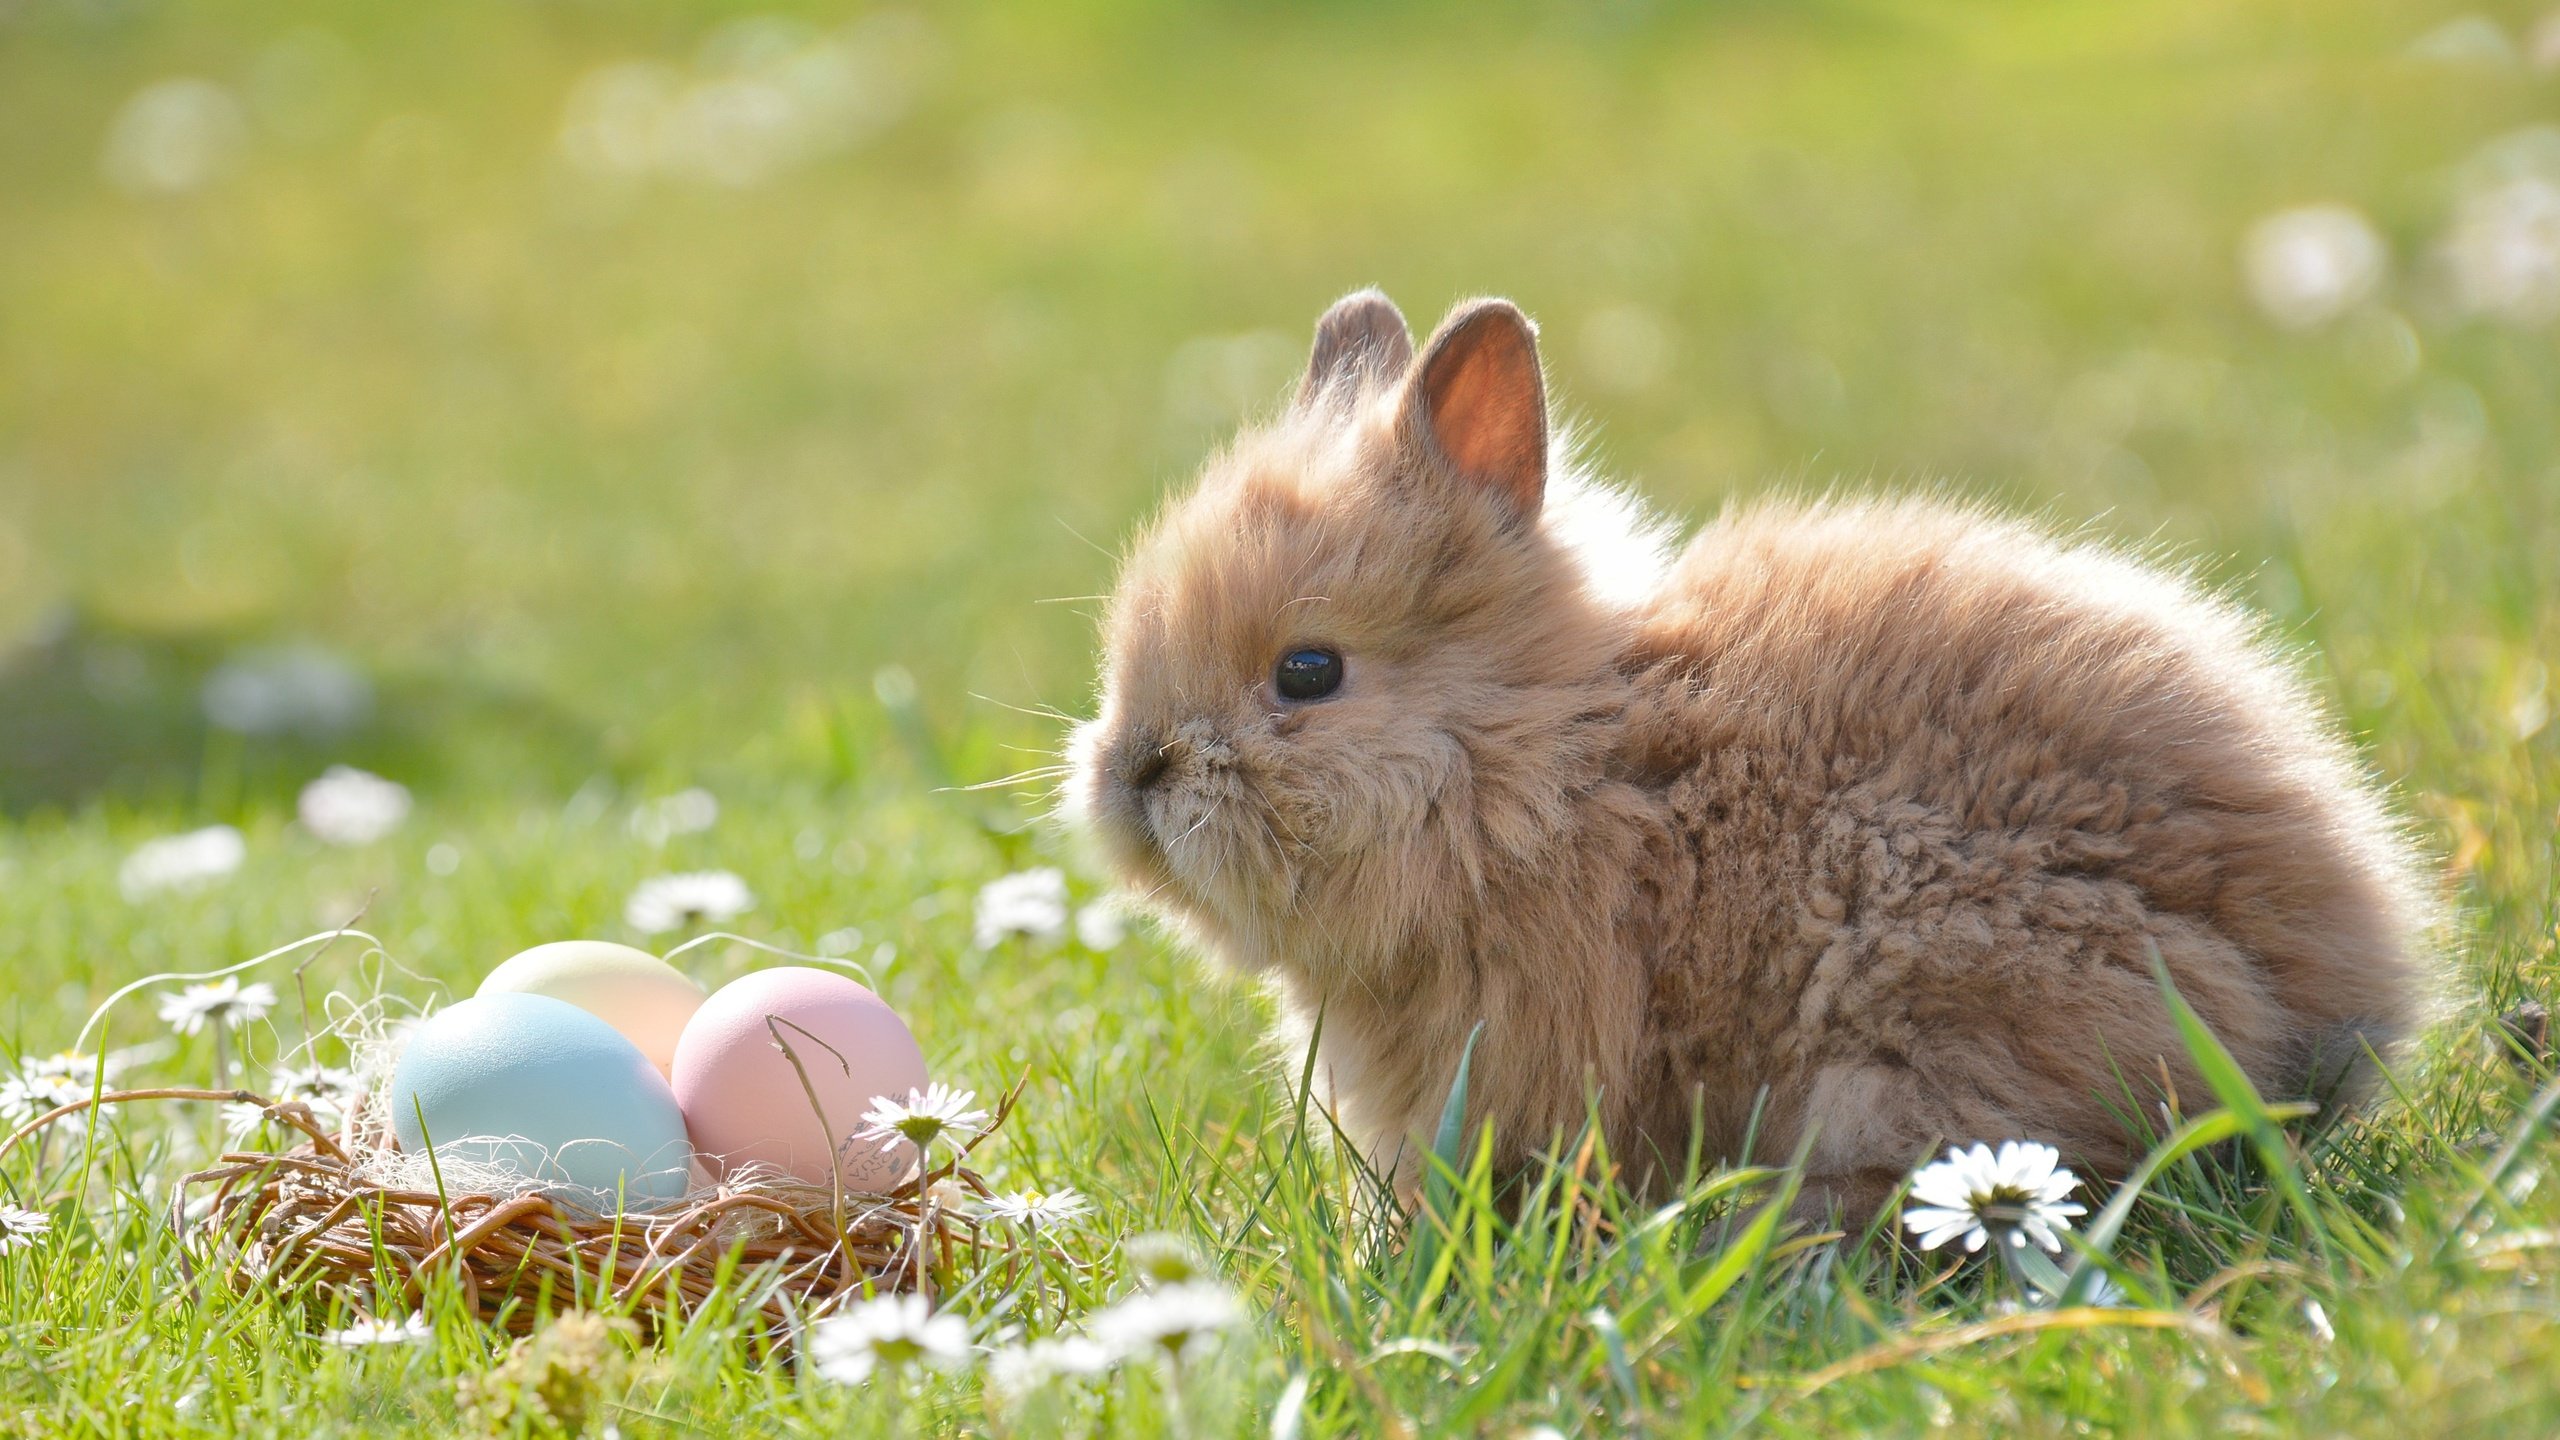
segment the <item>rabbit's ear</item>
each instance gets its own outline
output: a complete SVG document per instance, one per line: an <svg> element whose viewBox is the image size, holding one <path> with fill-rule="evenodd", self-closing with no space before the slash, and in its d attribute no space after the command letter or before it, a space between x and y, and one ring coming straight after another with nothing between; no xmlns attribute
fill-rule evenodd
<svg viewBox="0 0 2560 1440"><path fill-rule="evenodd" d="M1372 288L1355 292L1334 303L1319 320L1308 368L1297 393L1296 404L1305 409L1329 395L1355 396L1364 389L1399 377L1411 363L1412 345L1403 316L1382 291Z"/></svg>
<svg viewBox="0 0 2560 1440"><path fill-rule="evenodd" d="M1547 476L1547 418L1534 326L1518 308L1504 299L1468 301L1453 310L1429 343L1405 398L1407 433L1434 448L1463 479L1499 494L1521 520L1534 520L1541 509Z"/></svg>

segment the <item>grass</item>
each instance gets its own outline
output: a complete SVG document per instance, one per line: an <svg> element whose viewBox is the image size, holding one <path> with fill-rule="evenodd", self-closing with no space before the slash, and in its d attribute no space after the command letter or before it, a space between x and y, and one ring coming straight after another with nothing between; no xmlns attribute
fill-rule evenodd
<svg viewBox="0 0 2560 1440"><path fill-rule="evenodd" d="M675 172L601 177L564 158L562 115L599 65L650 59L691 84L782 33L716 4L19 4L0 20L0 595L0 702L0 1052L50 1053L109 990L154 971L211 969L358 916L400 968L333 949L312 983L427 1000L538 940L629 933L622 901L651 874L725 867L756 890L743 934L867 959L945 1077L1028 1090L988 1162L1005 1184L1079 1187L1099 1199L1026 1316L991 1282L955 1302L983 1330L1092 1312L1129 1287L1119 1238L1171 1230L1208 1253L1253 1323L1173 1392L1149 1370L999 1408L973 1372L851 1392L794 1372L712 1314L650 1348L563 1339L557 1362L620 1433L1713 1434L2456 1434L2560 1428L2560 1217L2533 1079L2492 1049L2492 1016L2554 989L2560 808L2560 447L2552 328L2460 314L2431 259L2487 146L2552 119L2556 80L2522 59L2419 60L2409 46L2461 12L2406 0L1775 6L985 4L852 31L897 101L739 186ZM1092 875L1025 797L951 790L1036 763L1090 679L1089 607L1119 536L1245 411L1279 391L1323 302L1375 281L1420 315L1470 292L1510 292L1542 319L1558 393L1611 467L1684 516L1775 486L1944 484L2179 556L2268 611L2443 858L2456 911L2442 1021L2371 1116L2168 1163L2126 1213L2112 1252L2132 1310L2019 1310L2002 1274L1857 1243L1829 1250L1766 1222L1784 1172L1707 1171L1673 1205L1632 1208L1582 1148L1501 1207L1461 1137L1420 1221L1388 1227L1258 1037L1262 1002L1143 933L1119 948L970 944L976 887L1031 863ZM456 1378L524 1377L444 1296L430 1343L339 1352L311 1337L349 1317L304 1294L236 1296L184 1260L156 1216L216 1122L167 1109L0 1173L55 1233L0 1262L0 1428L23 1434L467 1434ZM2235 254L2260 215L2323 199L2357 205L2395 255L2375 297L2328 325L2290 332L2249 305ZM206 724L198 691L224 661L274 645L318 645L368 678L371 717L350 730L245 737ZM184 193L130 193L101 172L123 106L173 75L222 86L240 143ZM326 848L291 822L295 788L339 760L410 783L418 811L379 845ZM144 839L217 821L245 832L247 864L204 890L128 901L117 869ZM626 823L635 806L695 783L719 796L717 824L655 845ZM213 1055L198 1038L138 1066L152 1083L202 1083ZM291 1007L245 1038L261 1062L299 1035ZM111 1022L115 1045L158 1038L139 998ZM2521 46L2537 15L2504 3L2479 12ZM695 953L709 982L754 962L718 945ZM778 3L821 33L864 17Z"/></svg>

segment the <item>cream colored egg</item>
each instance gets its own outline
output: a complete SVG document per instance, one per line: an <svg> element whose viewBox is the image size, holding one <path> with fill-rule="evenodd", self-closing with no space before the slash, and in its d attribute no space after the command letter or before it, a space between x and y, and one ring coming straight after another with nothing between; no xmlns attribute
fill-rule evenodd
<svg viewBox="0 0 2560 1440"><path fill-rule="evenodd" d="M664 1076L670 1073L677 1039L707 995L702 987L663 960L633 947L603 941L573 940L540 945L517 954L492 971L479 987L478 994L521 993L541 995L571 1003L605 1021L634 1045Z"/></svg>

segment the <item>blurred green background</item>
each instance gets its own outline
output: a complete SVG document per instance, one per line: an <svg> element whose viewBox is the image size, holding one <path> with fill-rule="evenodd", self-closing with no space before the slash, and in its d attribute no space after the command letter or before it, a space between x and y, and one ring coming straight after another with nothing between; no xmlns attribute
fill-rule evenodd
<svg viewBox="0 0 2560 1440"><path fill-rule="evenodd" d="M1541 320L1553 393L1599 463L1690 524L1772 488L1944 486L2187 562L2271 615L2452 877L2449 1014L2372 1144L2406 1156L2418 1262L2373 1266L2377 1298L2313 1325L2202 1287L2279 1383L2162 1333L2086 1367L2041 1342L1776 1417L1732 1377L1801 1375L1870 1333L1864 1308L1702 1328L1645 1381L1691 1429L2049 1431L2057 1414L2093 1433L2524 1433L2549 1400L2548 1266L2530 1258L2447 1301L2435 1285L2476 1211L2440 1207L2474 1172L2442 1157L2510 1124L2507 1066L2481 1060L2487 1016L2560 990L2560 350L2560 0L1655 0L822 5L791 0L0 0L0 1055L49 1055L108 992L146 974L231 964L352 918L382 942L259 970L287 999L242 1055L279 1060L315 995L421 1005L530 943L588 934L664 947L704 924L864 963L947 1080L1024 1097L988 1163L1002 1185L1079 1186L1101 1206L1074 1264L1100 1277L1118 1235L1163 1227L1210 1240L1280 1346L1236 1350L1259 1417L1296 1371L1379 1346L1314 1389L1309 1433L1388 1434L1376 1387L1429 1427L1481 1383L1508 1426L1617 1412L1581 1315L1609 1304L1639 1337L1655 1280L1599 1268L1571 1306L1527 1266L1463 1320L1371 1304L1398 1273L1306 1244L1333 1213L1299 1195L1289 1086L1261 1084L1254 995L1203 983L1163 937L998 940L972 933L982 884L1054 862L1079 905L1100 888L1026 794L948 789L1040 763L1090 694L1093 602L1126 535L1237 423L1282 396L1325 303L1382 284L1422 328L1463 296L1507 293ZM209 1137L210 1113L129 1129L120 1174L9 1192L86 1196L0 1305L0 1429L150 1433L451 1427L446 1370L476 1368L476 1332L409 1370L314 1364L296 1302L219 1302L146 1220ZM897 1424L860 1399L798 1393L714 1326L671 1407L706 1432ZM201 1083L220 1052L203 1036L169 1050L147 986L101 1032L155 1083ZM2179 1204L2159 1233L2248 1274L2293 1273L2268 1231ZM373 769L415 794L353 835L296 797L333 764ZM654 877L718 869L754 908L652 921ZM1493 1369L1418 1367L1415 1335L1453 1337ZM684 961L710 984L765 958L731 945ZM1698 1283L1662 1250L1664 1295Z"/></svg>
<svg viewBox="0 0 2560 1440"><path fill-rule="evenodd" d="M2451 7L2384 0L1721 4L993 4L921 8L478 0L423 4L4 0L0 28L0 805L17 814L109 803L207 819L284 803L321 760L355 760L437 793L563 794L594 775L805 774L870 762L883 666L914 674L929 724L985 742L956 761L972 780L1055 729L1005 706L1079 708L1090 677L1090 605L1128 528L1236 422L1282 392L1319 308L1355 285L1384 284L1421 327L1461 296L1508 293L1542 320L1555 391L1605 466L1688 518L1768 486L1944 483L2190 557L2271 608L2400 778L2440 752L2530 742L2547 721L2560 515L2551 320L2560 288L2560 31L2533 6Z"/></svg>

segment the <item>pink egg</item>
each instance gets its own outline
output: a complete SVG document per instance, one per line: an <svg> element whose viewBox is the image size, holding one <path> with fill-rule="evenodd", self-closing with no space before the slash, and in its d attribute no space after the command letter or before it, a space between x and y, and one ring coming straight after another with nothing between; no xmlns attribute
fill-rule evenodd
<svg viewBox="0 0 2560 1440"><path fill-rule="evenodd" d="M901 1018L873 992L843 974L804 966L753 970L712 994L686 1023L674 1050L670 1081L696 1151L716 1170L726 1174L748 1165L768 1166L815 1185L833 1184L831 1161L840 1162L847 1189L884 1192L902 1182L917 1158L905 1143L884 1154L879 1141L852 1141L876 1095L904 1099L928 1080L922 1053Z"/></svg>

